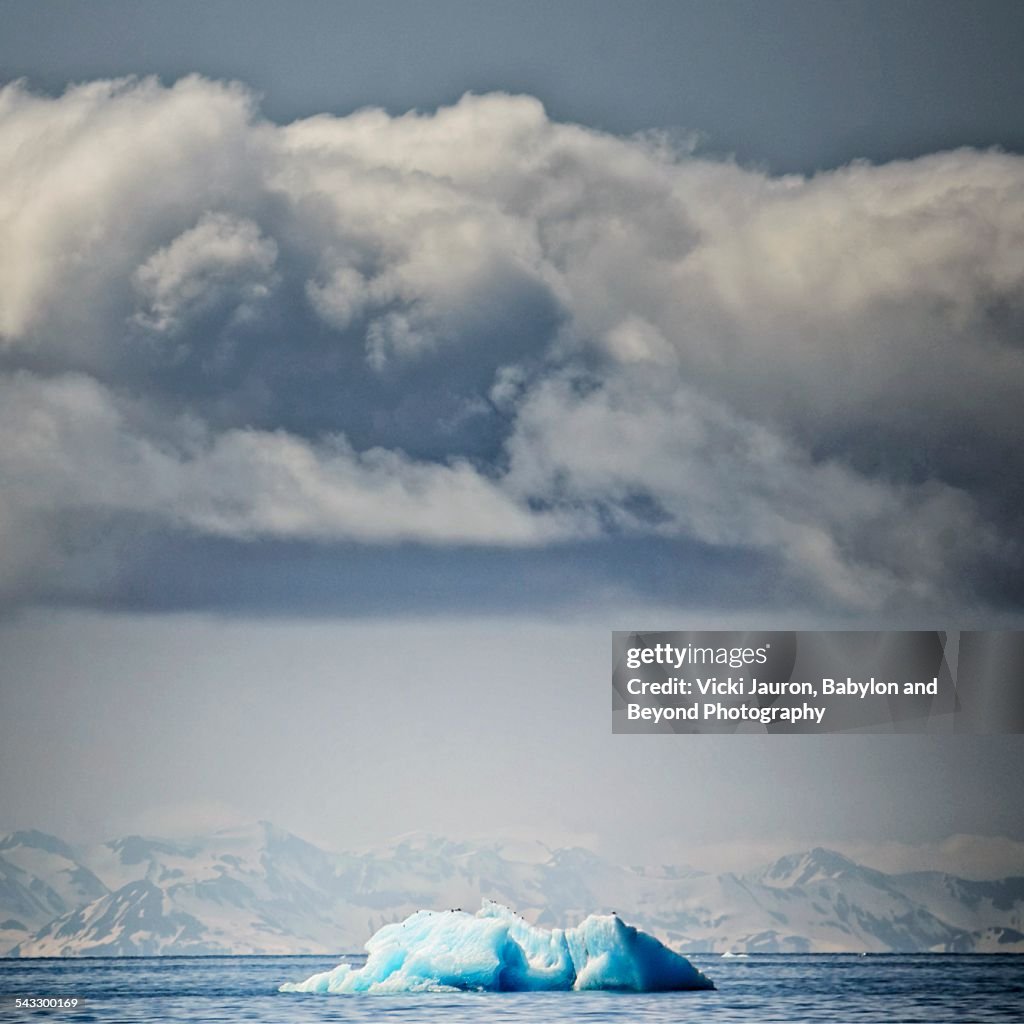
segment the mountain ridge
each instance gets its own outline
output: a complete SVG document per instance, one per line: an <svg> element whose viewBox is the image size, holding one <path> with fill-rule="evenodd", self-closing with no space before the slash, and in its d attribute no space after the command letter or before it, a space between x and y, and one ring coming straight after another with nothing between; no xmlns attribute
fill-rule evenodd
<svg viewBox="0 0 1024 1024"><path fill-rule="evenodd" d="M1024 952L1024 876L978 882L934 870L888 874L823 846L792 853L750 871L713 873L681 865L621 866L581 846L551 847L538 843L451 839L427 834L409 835L364 852L331 852L265 821L181 839L129 835L81 848L46 833L28 829L0 837L0 955L31 956L345 953L358 951L377 928L421 908L475 907L486 897L507 903L537 925L566 927L590 913L614 911L685 952Z"/></svg>

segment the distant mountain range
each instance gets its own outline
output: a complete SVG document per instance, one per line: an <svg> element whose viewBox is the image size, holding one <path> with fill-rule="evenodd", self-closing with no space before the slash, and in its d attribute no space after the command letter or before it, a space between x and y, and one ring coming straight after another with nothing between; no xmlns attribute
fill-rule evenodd
<svg viewBox="0 0 1024 1024"><path fill-rule="evenodd" d="M358 951L377 928L421 908L477 907L484 897L506 903L537 924L567 926L591 912L616 912L685 952L887 952L891 951L1024 952L1024 876L976 882L937 872L885 874L823 848L793 854L753 872L716 874L672 866L624 868L581 848L550 848L540 843L456 842L433 836L410 837L370 853L330 853L264 821L246 828L228 829L185 841L130 836L81 849L38 831L15 832L0 839L0 955L25 956L336 953Z"/></svg>

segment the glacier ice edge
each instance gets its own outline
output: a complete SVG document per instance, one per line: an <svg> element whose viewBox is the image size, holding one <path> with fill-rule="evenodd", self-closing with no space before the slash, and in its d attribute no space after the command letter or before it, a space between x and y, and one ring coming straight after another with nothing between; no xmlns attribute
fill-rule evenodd
<svg viewBox="0 0 1024 1024"><path fill-rule="evenodd" d="M381 927L366 944L368 959L361 969L345 963L300 982L282 984L280 992L335 993L386 993L465 990L502 992L517 991L600 990L646 992L714 989L713 983L684 957L665 946L657 938L625 923L615 915L591 915L571 929L534 927L505 906L487 900L479 912L418 910L403 921Z"/></svg>

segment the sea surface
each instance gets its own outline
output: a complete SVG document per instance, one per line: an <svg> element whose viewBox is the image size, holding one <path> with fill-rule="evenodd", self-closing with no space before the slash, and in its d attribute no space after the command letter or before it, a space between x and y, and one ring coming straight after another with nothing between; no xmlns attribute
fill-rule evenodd
<svg viewBox="0 0 1024 1024"><path fill-rule="evenodd" d="M1024 956L967 955L753 955L746 959L693 955L688 958L716 982L717 991L635 995L619 993L434 993L381 996L281 994L276 991L281 982L301 980L345 960L359 965L365 957L193 957L0 960L0 1020L29 1021L54 1018L69 1022L266 1022L274 1024L333 1021L542 1024L666 1024L730 1022L844 1022L953 1022L967 1024L1024 1022ZM13 1001L17 997L76 997L82 1002L74 1009L18 1010Z"/></svg>

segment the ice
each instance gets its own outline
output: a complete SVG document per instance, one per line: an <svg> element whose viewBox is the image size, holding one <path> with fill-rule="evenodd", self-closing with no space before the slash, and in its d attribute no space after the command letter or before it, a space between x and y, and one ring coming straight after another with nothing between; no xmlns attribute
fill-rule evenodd
<svg viewBox="0 0 1024 1024"><path fill-rule="evenodd" d="M447 990L524 991L604 989L640 992L714 988L713 983L685 959L652 936L630 926L615 915L591 915L575 928L550 930L532 926L506 907L487 901L476 915L457 910L443 912L420 910L401 922L382 927L366 944L368 959L361 969L345 963L300 982L281 985L281 992L344 993L379 993Z"/></svg>

